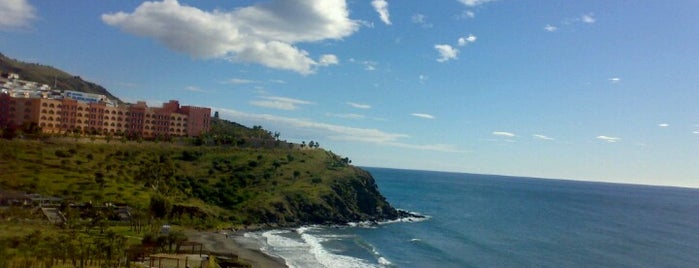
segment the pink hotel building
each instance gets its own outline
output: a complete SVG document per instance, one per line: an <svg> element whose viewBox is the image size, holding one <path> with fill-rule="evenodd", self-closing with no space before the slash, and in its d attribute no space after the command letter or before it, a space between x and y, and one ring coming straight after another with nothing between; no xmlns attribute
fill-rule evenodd
<svg viewBox="0 0 699 268"><path fill-rule="evenodd" d="M159 107L148 107L145 102L140 101L135 104L112 106L108 105L104 102L82 102L70 97L56 98L14 97L6 93L0 93L0 128L11 127L17 127L27 124L35 123L44 133L57 133L74 132L122 135L136 135L146 138L160 136L164 137L181 136L197 136L209 130L211 121L211 109L206 107L180 106L178 101L172 100Z"/></svg>

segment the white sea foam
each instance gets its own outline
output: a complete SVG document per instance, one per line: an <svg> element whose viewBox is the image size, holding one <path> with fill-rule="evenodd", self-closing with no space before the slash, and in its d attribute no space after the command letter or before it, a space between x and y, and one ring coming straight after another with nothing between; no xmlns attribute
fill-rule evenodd
<svg viewBox="0 0 699 268"><path fill-rule="evenodd" d="M298 267L325 268L317 262L314 257L308 254L310 247L309 245L299 238L295 238L297 235L287 230L273 230L271 231L267 231L261 234L264 239L262 249L266 254L280 257L284 259L287 266L293 268Z"/></svg>
<svg viewBox="0 0 699 268"><path fill-rule="evenodd" d="M351 227L368 228L376 228L377 222L369 221L363 221L361 222L351 222L347 224L347 225Z"/></svg>
<svg viewBox="0 0 699 268"><path fill-rule="evenodd" d="M431 218L430 216L419 214L421 213L406 211L409 213L413 215L418 215L414 217L413 216L409 217L397 218L399 219L379 222L377 223L382 225L385 224L399 223L403 222L407 223L414 222L420 222L425 221Z"/></svg>
<svg viewBox="0 0 699 268"><path fill-rule="evenodd" d="M256 240L260 243L261 250L267 254L283 258L287 266L293 268L332 268L337 267L360 268L374 268L392 266L392 263L378 253L378 252L372 245L371 249L372 253L377 259L376 263L372 263L371 261L349 256L343 255L341 250L337 250L330 248L326 248L322 243L333 240L346 240L354 237L350 235L329 234L325 233L317 226L307 226L298 228L294 230L274 230L262 232L250 233L246 233L244 237Z"/></svg>
<svg viewBox="0 0 699 268"><path fill-rule="evenodd" d="M383 257L379 257L378 261L380 265L387 266L393 265L392 264L392 263Z"/></svg>
<svg viewBox="0 0 699 268"><path fill-rule="evenodd" d="M326 240L322 236L312 235L305 231L309 230L300 228L297 231L301 234L301 238L310 246L309 252L315 257L317 261L325 267L334 267L363 268L376 267L376 266L361 259L342 255L334 254L326 250L321 243Z"/></svg>
<svg viewBox="0 0 699 268"><path fill-rule="evenodd" d="M371 255L376 258L376 262L346 255L342 255L343 250L339 249L327 248L322 244L326 241L345 240L353 239L352 235L325 233L327 227L317 226L306 226L291 230L273 230L260 233L246 233L245 237L256 239L260 242L262 251L270 255L281 257L285 260L287 266L294 268L298 267L319 268L327 268L342 267L355 268L394 267L393 263L386 258L372 245L368 245L366 249L371 251ZM394 220L380 222L370 221L348 223L348 226L357 228L376 228L380 225L398 223L420 222L431 218L414 212L410 214L418 215L423 217L407 217ZM413 237L410 242L416 242L421 240Z"/></svg>
<svg viewBox="0 0 699 268"><path fill-rule="evenodd" d="M382 256L376 247L370 244L369 245L371 248L372 253L376 258L377 256L377 261L381 266L382 267L391 266L392 264L389 260Z"/></svg>
<svg viewBox="0 0 699 268"><path fill-rule="evenodd" d="M413 215L418 215L416 216L406 217L400 218L393 220L378 221L373 221L351 222L346 224L351 227L368 228L372 229L377 228L377 225L391 224L396 223L400 223L421 222L429 219L432 217L415 212L407 212Z"/></svg>

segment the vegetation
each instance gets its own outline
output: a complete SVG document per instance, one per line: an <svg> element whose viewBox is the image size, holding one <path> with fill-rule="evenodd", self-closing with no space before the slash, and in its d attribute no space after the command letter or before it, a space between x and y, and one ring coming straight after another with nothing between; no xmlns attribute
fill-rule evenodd
<svg viewBox="0 0 699 268"><path fill-rule="evenodd" d="M156 217L170 220L174 223L205 228L214 227L219 221L240 225L271 223L282 225L295 225L307 223L345 222L395 217L395 212L379 193L370 175L349 165L346 159L321 149L264 149L178 145L169 143L84 143L55 138L43 141L31 140L0 140L0 187L51 196L61 197L75 203L124 203L138 210L150 210Z"/></svg>
<svg viewBox="0 0 699 268"><path fill-rule="evenodd" d="M97 213L83 218L72 216L70 221L65 225L59 226L48 225L40 220L40 215L24 213L17 209L11 213L2 212L2 231L0 231L0 267L126 267L146 254L158 252L171 253L179 252L180 246L187 238L181 230L173 230L167 233L160 233L161 221L151 221L143 233L136 232L133 228L115 224L114 222L107 224L98 216L98 210L87 211L87 213ZM21 218L16 216L23 214Z"/></svg>
<svg viewBox="0 0 699 268"><path fill-rule="evenodd" d="M194 145L195 141L147 142L138 141L110 142L104 138L78 139L61 136L44 136L34 139L0 139L0 190L15 190L62 198L59 208L68 220L61 226L49 225L42 214L31 207L7 207L0 214L0 225L5 232L0 233L0 267L120 267L143 252L177 252L179 243L187 239L177 231L161 236L159 227L166 223L186 228L209 229L272 226L294 226L305 224L345 223L351 221L394 219L400 215L382 198L370 174L349 165L348 159L316 147L305 147L273 144L277 137L259 128L248 129L242 127L236 135L246 143L212 146ZM104 204L122 204L131 207L130 222L120 222L113 209ZM227 136L210 134L199 139L213 141Z"/></svg>

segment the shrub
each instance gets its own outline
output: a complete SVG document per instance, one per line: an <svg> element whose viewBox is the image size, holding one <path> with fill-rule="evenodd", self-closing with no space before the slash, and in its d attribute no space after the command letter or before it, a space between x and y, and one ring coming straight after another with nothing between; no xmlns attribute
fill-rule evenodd
<svg viewBox="0 0 699 268"><path fill-rule="evenodd" d="M57 150L56 149L55 154L57 157L66 158L71 157L71 155L61 150Z"/></svg>

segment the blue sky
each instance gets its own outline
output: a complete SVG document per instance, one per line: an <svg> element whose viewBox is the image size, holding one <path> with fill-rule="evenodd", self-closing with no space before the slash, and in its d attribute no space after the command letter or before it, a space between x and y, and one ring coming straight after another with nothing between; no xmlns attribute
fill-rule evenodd
<svg viewBox="0 0 699 268"><path fill-rule="evenodd" d="M147 100L152 106L174 98L185 104L208 106L220 112L222 118L281 132L281 138L297 142L314 140L325 148L351 158L356 165L646 184L699 187L699 23L699 1L562 1L464 0L410 1L382 0L155 1L151 2L119 0L77 1L0 0L0 52L16 59L55 66L102 85L126 101Z"/></svg>

